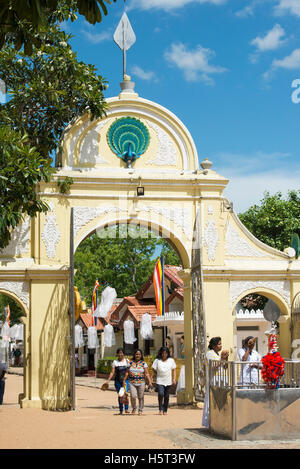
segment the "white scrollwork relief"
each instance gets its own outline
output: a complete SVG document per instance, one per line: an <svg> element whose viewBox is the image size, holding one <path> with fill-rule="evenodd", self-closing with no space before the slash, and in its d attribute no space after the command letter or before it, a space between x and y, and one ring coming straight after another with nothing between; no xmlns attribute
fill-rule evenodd
<svg viewBox="0 0 300 469"><path fill-rule="evenodd" d="M182 207L170 208L172 207L166 207L148 206L140 205L139 208L140 211L144 211L150 213L150 222L151 220L151 213L155 213L161 215L162 217L174 222L178 227L180 227L187 237L190 238L192 234L191 228L192 226L191 213L189 209Z"/></svg>
<svg viewBox="0 0 300 469"><path fill-rule="evenodd" d="M138 212L145 212L149 214L149 222L151 222L151 213L159 214L164 218L168 219L180 227L187 237L191 237L191 229L192 223L190 210L178 207L178 208L163 207L139 205L137 207ZM81 228L94 219L105 214L118 214L122 212L126 213L127 216L130 209L113 206L109 206L107 207L74 207L74 234L77 235Z"/></svg>
<svg viewBox="0 0 300 469"><path fill-rule="evenodd" d="M251 246L245 239L241 237L238 231L234 229L230 223L228 222L226 232L226 251L227 255L245 257L263 257L267 256L267 255Z"/></svg>
<svg viewBox="0 0 300 469"><path fill-rule="evenodd" d="M204 233L204 244L207 250L208 257L209 261L214 261L216 256L216 249L219 242L219 237L214 221L211 220L207 222L206 227Z"/></svg>
<svg viewBox="0 0 300 469"><path fill-rule="evenodd" d="M0 289L2 289L12 293L16 295L27 307L29 310L29 283L26 281L0 281Z"/></svg>
<svg viewBox="0 0 300 469"><path fill-rule="evenodd" d="M99 154L99 133L102 128L107 122L107 120L100 122L96 127L88 131L81 144L79 150L79 159L80 163L101 164L109 163Z"/></svg>
<svg viewBox="0 0 300 469"><path fill-rule="evenodd" d="M290 282L283 280L257 281L253 280L253 281L246 280L244 281L230 281L230 292L231 306L235 303L238 297L244 292L252 290L256 288L263 288L274 291L281 295L287 304L290 305Z"/></svg>
<svg viewBox="0 0 300 469"><path fill-rule="evenodd" d="M157 165L165 165L176 166L176 149L174 144L165 130L160 127L152 122L147 120L147 124L156 132L158 140L158 152L155 158L148 161L146 164Z"/></svg>
<svg viewBox="0 0 300 469"><path fill-rule="evenodd" d="M17 226L13 231L9 245L0 252L1 255L12 256L19 256L24 253L28 253L30 250L30 217L27 216L24 221Z"/></svg>
<svg viewBox="0 0 300 469"><path fill-rule="evenodd" d="M47 256L50 260L51 259L55 258L56 251L56 247L61 237L56 220L56 216L55 213L48 212L45 223L43 231L41 237L43 241L46 248ZM53 205L50 210L53 211Z"/></svg>

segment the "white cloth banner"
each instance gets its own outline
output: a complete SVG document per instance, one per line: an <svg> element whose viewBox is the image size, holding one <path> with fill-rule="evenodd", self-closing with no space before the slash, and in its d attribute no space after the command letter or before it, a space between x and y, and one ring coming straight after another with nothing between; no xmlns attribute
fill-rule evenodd
<svg viewBox="0 0 300 469"><path fill-rule="evenodd" d="M80 348L80 347L84 346L83 333L82 327L78 324L76 325L75 326L75 348Z"/></svg>
<svg viewBox="0 0 300 469"><path fill-rule="evenodd" d="M104 338L103 342L105 347L111 347L116 344L114 331L113 329L113 326L109 324L107 324L104 328Z"/></svg>
<svg viewBox="0 0 300 469"><path fill-rule="evenodd" d="M99 342L97 334L97 330L95 326L92 326L88 328L88 347L89 349L93 349L99 347Z"/></svg>
<svg viewBox="0 0 300 469"><path fill-rule="evenodd" d="M23 341L24 337L24 326L23 324L19 324L18 323L17 328L15 335L15 340L22 341Z"/></svg>
<svg viewBox="0 0 300 469"><path fill-rule="evenodd" d="M148 313L146 313L142 315L140 326L140 331L141 335L144 340L150 340L154 338L154 335L152 327L152 318L150 314Z"/></svg>
<svg viewBox="0 0 300 469"><path fill-rule="evenodd" d="M5 321L2 327L1 331L2 341L1 346L3 347L7 347L10 340L10 327L7 321Z"/></svg>
<svg viewBox="0 0 300 469"><path fill-rule="evenodd" d="M134 325L133 321L129 320L125 320L123 325L124 329L124 342L127 344L132 344L137 340L135 336Z"/></svg>
<svg viewBox="0 0 300 469"><path fill-rule="evenodd" d="M95 317L100 317L105 318L111 309L114 301L117 297L117 294L115 289L111 287L107 286L103 291L101 295L101 298L100 305L96 308L95 313Z"/></svg>
<svg viewBox="0 0 300 469"><path fill-rule="evenodd" d="M16 338L16 337L18 330L18 324L13 325L10 329L10 338L13 340L17 339Z"/></svg>
<svg viewBox="0 0 300 469"><path fill-rule="evenodd" d="M180 373L178 381L176 391L176 395L179 392L184 390L185 388L185 366L183 365L180 370Z"/></svg>

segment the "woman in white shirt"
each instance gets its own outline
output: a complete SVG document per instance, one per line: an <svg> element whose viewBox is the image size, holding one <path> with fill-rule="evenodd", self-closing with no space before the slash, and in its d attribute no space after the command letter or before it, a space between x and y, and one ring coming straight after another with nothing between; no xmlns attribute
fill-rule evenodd
<svg viewBox="0 0 300 469"><path fill-rule="evenodd" d="M228 360L229 352L224 349L221 353L222 348L222 344L221 337L213 337L210 341L208 346L209 350L206 355L207 360L213 360L217 361L224 360ZM204 404L202 421L202 425L207 428L209 428L209 381L206 384L206 390Z"/></svg>
<svg viewBox="0 0 300 469"><path fill-rule="evenodd" d="M249 336L243 340L243 348L238 351L238 355L239 361L243 362L247 362L247 364L242 364L238 365L241 367L239 378L239 385L247 387L252 387L258 385L259 377L259 369L263 366L259 363L261 360L261 356L254 348L256 340L253 336Z"/></svg>
<svg viewBox="0 0 300 469"><path fill-rule="evenodd" d="M159 413L161 415L166 415L168 410L170 389L172 384L176 386L176 364L173 358L170 357L170 350L166 347L161 347L155 360L152 365L152 381L153 379L154 371L156 374L156 381L158 393Z"/></svg>

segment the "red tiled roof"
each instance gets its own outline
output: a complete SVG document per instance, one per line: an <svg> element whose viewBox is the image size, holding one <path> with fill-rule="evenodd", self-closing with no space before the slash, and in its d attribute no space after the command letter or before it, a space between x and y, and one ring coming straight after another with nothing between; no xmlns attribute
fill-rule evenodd
<svg viewBox="0 0 300 469"><path fill-rule="evenodd" d="M133 318L136 327L138 327L141 320L143 314L147 313L151 314L152 318L152 321L154 321L156 316L156 307L153 303L152 305L134 306L129 306L119 322L118 327L122 330L124 321L130 316Z"/></svg>
<svg viewBox="0 0 300 469"><path fill-rule="evenodd" d="M83 322L84 324L87 328L92 326L92 314L88 313L84 314L80 314L80 318ZM104 319L102 318L99 319L101 320L97 320L97 324L96 329L99 330L103 330L104 328L103 321L100 319Z"/></svg>
<svg viewBox="0 0 300 469"><path fill-rule="evenodd" d="M111 315L111 320L119 322L119 318L118 314L124 306L124 305L131 306L139 306L139 305L143 306L149 304L153 304L153 302L151 299L141 300L140 300L135 297L127 296L129 297L124 297L123 301L118 305L117 306Z"/></svg>

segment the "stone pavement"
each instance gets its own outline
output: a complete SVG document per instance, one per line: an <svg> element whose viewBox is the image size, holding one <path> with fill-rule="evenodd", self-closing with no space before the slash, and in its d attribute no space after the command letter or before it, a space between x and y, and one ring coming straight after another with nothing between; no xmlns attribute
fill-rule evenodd
<svg viewBox="0 0 300 469"><path fill-rule="evenodd" d="M32 428L47 428L48 433L52 422L54 425L51 439L46 437L43 441L41 434L37 431L24 447L55 447L64 448L89 447L89 438L95 441L99 440L100 430L96 423L101 415L106 423L106 430L114 435L120 441L116 442L114 438L103 443L104 448L117 448L200 449L300 449L300 440L254 441L233 441L212 435L201 426L202 412L202 405L198 407L176 405L176 396L171 396L171 409L166 421L157 417L157 393L146 393L145 406L145 415L140 419L132 419L131 415L121 417L120 423L117 416L118 409L113 382L110 383L110 389L114 393L99 391L105 379L81 376L76 378L76 393L78 401L78 412L72 413L39 412L35 409L25 409L20 413L19 406L13 403L16 398L11 398L2 409L2 418L9 432L10 421L12 425L11 431L16 435L16 428L13 424L14 417L18 419L18 426L20 434L14 438L24 438L24 432L30 436L30 431L26 431L26 424ZM22 376L23 368L10 368L8 374ZM133 440L127 441L126 434L132 435ZM148 439L146 444L141 441L142 435ZM87 442L83 441L86 434L88 437ZM136 446L132 446L132 441L136 441ZM59 428L55 422L59 421ZM122 426L126 432L122 433ZM115 446L110 447L112 441ZM81 437L78 442L77 435ZM21 418L25 420L21 424ZM8 386L10 380L8 375ZM76 435L74 440L72 434ZM71 437L66 441L62 440ZM78 425L81 421L83 425Z"/></svg>

